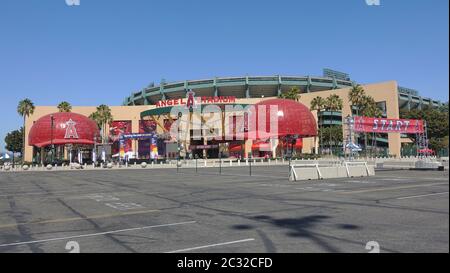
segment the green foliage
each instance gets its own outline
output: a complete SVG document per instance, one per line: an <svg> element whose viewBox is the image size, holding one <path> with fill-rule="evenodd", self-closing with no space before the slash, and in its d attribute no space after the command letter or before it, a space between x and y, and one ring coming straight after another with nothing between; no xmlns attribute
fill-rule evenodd
<svg viewBox="0 0 450 273"><path fill-rule="evenodd" d="M368 117L381 117L383 113L382 112L378 107L376 102L373 98L373 97L365 95L360 99L360 103L359 107L360 111L360 115Z"/></svg>
<svg viewBox="0 0 450 273"><path fill-rule="evenodd" d="M69 102L65 101L64 101L59 104L58 103L57 109L58 107L59 112L71 112L72 108L71 104Z"/></svg>
<svg viewBox="0 0 450 273"><path fill-rule="evenodd" d="M365 92L364 88L360 85L359 84L355 86L349 91L348 98L351 105L356 107L357 110L357 114L359 114L359 111L361 107L363 104L363 99L365 96Z"/></svg>
<svg viewBox="0 0 450 273"><path fill-rule="evenodd" d="M101 104L103 105L98 106L96 110L97 111L93 113L88 117L93 120L94 120L102 131L102 142L105 143L107 142L108 134L107 130L107 125L111 124L113 120L113 118L110 107L106 105Z"/></svg>
<svg viewBox="0 0 450 273"><path fill-rule="evenodd" d="M35 109L34 103L29 99L24 99L18 102L17 111L23 118L23 127L25 127L25 122L26 118L33 114ZM22 151L26 150L25 149L25 137L23 134L22 139L23 143L22 144ZM24 131L22 129L22 131L24 135Z"/></svg>
<svg viewBox="0 0 450 273"><path fill-rule="evenodd" d="M20 130L15 130L8 133L5 138L5 144L6 144L5 148L9 151L17 153L17 152L21 152L23 143L23 128L22 126Z"/></svg>
<svg viewBox="0 0 450 273"><path fill-rule="evenodd" d="M17 108L17 112L24 118L29 116L33 114L35 109L35 107L33 103L30 99L25 99L20 101Z"/></svg>
<svg viewBox="0 0 450 273"><path fill-rule="evenodd" d="M325 108L325 104L326 100L323 98L319 96L313 98L310 105L310 110L313 111L315 111L314 110L319 112L323 110Z"/></svg>
<svg viewBox="0 0 450 273"><path fill-rule="evenodd" d="M292 87L289 91L285 93L281 93L279 96L279 98L285 99L296 100L294 101L299 101L300 97L300 89L297 87Z"/></svg>
<svg viewBox="0 0 450 273"><path fill-rule="evenodd" d="M343 107L343 102L341 98L337 95L335 94L333 94L331 95L325 99L325 103L324 106L326 110L334 112L339 111L341 111Z"/></svg>
<svg viewBox="0 0 450 273"><path fill-rule="evenodd" d="M447 112L440 109L434 109L428 108L423 110L415 109L409 111L405 110L400 112L400 117L408 119L422 119L426 121L427 127L427 131L429 140L430 148L437 151L448 148L449 124L448 113L448 109ZM415 136L411 134L411 138L415 140Z"/></svg>
<svg viewBox="0 0 450 273"><path fill-rule="evenodd" d="M328 146L334 146L342 144L343 140L343 130L342 126L338 125L332 125L334 126L323 127L319 129L319 132L322 133L322 144Z"/></svg>

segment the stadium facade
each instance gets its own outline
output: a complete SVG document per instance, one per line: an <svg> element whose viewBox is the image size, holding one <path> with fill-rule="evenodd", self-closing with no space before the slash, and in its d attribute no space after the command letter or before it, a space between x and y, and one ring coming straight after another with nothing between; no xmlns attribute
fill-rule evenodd
<svg viewBox="0 0 450 273"><path fill-rule="evenodd" d="M187 92L193 91L195 95L207 104L244 105L253 105L269 99L273 99L295 87L301 91L299 102L309 108L313 99L318 96L325 98L333 94L339 95L343 102L343 110L336 112L321 112L321 126L328 126L333 124L341 125L345 117L353 114L348 98L349 90L358 83L351 80L348 74L328 69L325 69L322 77L300 76L253 76L218 78L167 83L163 81L157 86L153 84L133 94L125 99L122 106L110 106L114 121L107 129L110 133L110 140L113 149L112 154L119 153L118 134L125 134L154 132L160 134L166 133L176 117L171 116L170 108L184 102ZM428 107L438 107L443 104L438 101L423 97L415 90L398 86L396 80L378 83L368 84L361 84L367 94L373 97L382 111L384 117L398 119L401 109L422 109ZM251 152L255 156L261 155L258 150L261 145L251 140L246 140L240 146L235 143L212 143L208 140L194 141L188 136L183 141L183 148L182 155L185 156L192 153L192 147L204 150L198 155L206 157L214 157L218 155L218 151L225 151L228 157L239 153L246 158ZM26 138L25 161L35 161L47 152L48 147L41 147L31 146L29 132L39 119L57 112L57 108L52 106L37 106L33 115L26 118L25 132ZM126 140L126 152L130 152L140 158L150 158L151 145L158 145L162 157L174 157L177 151L171 143L153 143L149 140ZM401 156L401 148L403 143L409 143L410 139L405 135L397 133L391 133L377 137L375 145L385 149L388 155ZM317 137L306 137L296 147L299 153L317 153L319 149ZM96 111L96 107L82 107L74 106L71 112L87 116ZM82 147L87 158L92 148L87 145ZM63 147L60 153L67 159L68 151ZM314 117L318 121L318 114L315 110L311 112ZM274 149L270 156L281 156Z"/></svg>

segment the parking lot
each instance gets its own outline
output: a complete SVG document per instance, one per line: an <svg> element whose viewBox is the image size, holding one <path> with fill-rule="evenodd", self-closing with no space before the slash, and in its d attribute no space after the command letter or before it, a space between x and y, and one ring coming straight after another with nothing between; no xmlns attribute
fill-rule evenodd
<svg viewBox="0 0 450 273"><path fill-rule="evenodd" d="M252 177L248 167L223 167L219 176L219 168L185 169L151 169L0 173L0 252L67 252L66 243L76 241L82 252L299 252L369 252L365 248L368 241L375 241L379 244L381 252L449 252L449 189L448 172L399 170L379 171L372 177L301 182L289 182L287 166L252 167Z"/></svg>

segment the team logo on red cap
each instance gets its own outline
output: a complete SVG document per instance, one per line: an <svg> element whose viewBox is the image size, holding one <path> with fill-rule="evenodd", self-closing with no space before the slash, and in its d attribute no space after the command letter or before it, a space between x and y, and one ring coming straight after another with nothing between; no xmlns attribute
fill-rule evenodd
<svg viewBox="0 0 450 273"><path fill-rule="evenodd" d="M75 125L78 124L71 119L70 120L66 122L66 128L65 139L68 139L72 138L77 139L79 138L77 132Z"/></svg>
<svg viewBox="0 0 450 273"><path fill-rule="evenodd" d="M186 94L186 107L187 109L191 109L196 108L195 94L196 93L191 90L189 90Z"/></svg>

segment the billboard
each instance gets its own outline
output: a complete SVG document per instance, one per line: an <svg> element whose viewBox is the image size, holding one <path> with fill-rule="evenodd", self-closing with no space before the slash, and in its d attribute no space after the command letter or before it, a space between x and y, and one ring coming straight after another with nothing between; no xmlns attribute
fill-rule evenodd
<svg viewBox="0 0 450 273"><path fill-rule="evenodd" d="M152 158L153 159L158 153L158 149L156 139L150 138L144 138L138 141L138 145L139 157L142 158L148 159ZM139 123L139 133L142 134L153 134L157 133L157 125L156 121L152 120L140 120Z"/></svg>
<svg viewBox="0 0 450 273"><path fill-rule="evenodd" d="M121 141L120 136L124 134L128 134L132 133L132 122L130 121L113 121L110 127L110 142L112 142L112 153L115 154L121 153L119 154L122 156L126 153L132 150L132 140L130 139L125 140Z"/></svg>
<svg viewBox="0 0 450 273"><path fill-rule="evenodd" d="M380 118L366 117L354 116L354 132L362 132L385 133L400 133L409 134L424 133L424 120L406 119L400 119Z"/></svg>

